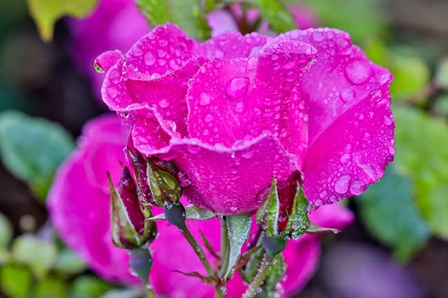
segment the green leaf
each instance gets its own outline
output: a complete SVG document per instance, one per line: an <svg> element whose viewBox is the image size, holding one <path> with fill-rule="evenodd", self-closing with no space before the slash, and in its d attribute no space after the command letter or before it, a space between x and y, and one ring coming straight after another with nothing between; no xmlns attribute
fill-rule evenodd
<svg viewBox="0 0 448 298"><path fill-rule="evenodd" d="M94 276L84 275L77 278L74 282L70 297L73 298L97 298L102 297L102 295L114 288L114 286Z"/></svg>
<svg viewBox="0 0 448 298"><path fill-rule="evenodd" d="M54 266L54 269L60 273L71 275L80 273L87 269L85 263L80 260L74 253L67 249L63 249L60 253Z"/></svg>
<svg viewBox="0 0 448 298"><path fill-rule="evenodd" d="M322 26L338 28L345 31L349 32L355 43L359 43L365 40L366 37L379 36L385 32L387 32L385 13L383 9L382 1L374 0L317 0L309 1L301 0L300 2L308 6L316 12L317 17L321 22Z"/></svg>
<svg viewBox="0 0 448 298"><path fill-rule="evenodd" d="M421 214L427 223L432 232L438 236L443 238L448 239L448 202L447 198L448 190L448 126L446 122L432 118L415 109L399 107L395 107L394 112L396 127L396 147L397 151L394 164L399 173L410 177L414 183L416 194L416 201Z"/></svg>
<svg viewBox="0 0 448 298"><path fill-rule="evenodd" d="M38 298L63 298L67 297L68 288L67 284L63 281L58 279L52 278L48 278L50 279L45 279L37 283L33 297Z"/></svg>
<svg viewBox="0 0 448 298"><path fill-rule="evenodd" d="M43 278L53 266L57 259L57 254L58 252L56 246L52 243L29 234L28 234L17 237L15 240L12 247L12 253L14 258L19 262L30 267L31 271L39 278Z"/></svg>
<svg viewBox="0 0 448 298"><path fill-rule="evenodd" d="M14 298L23 298L28 297L32 281L32 275L30 271L26 267L13 265L4 265L0 267L0 285L1 291L9 297Z"/></svg>
<svg viewBox="0 0 448 298"><path fill-rule="evenodd" d="M13 235L12 227L10 223L6 217L1 213L0 214L0 250L7 248L7 247L12 239Z"/></svg>
<svg viewBox="0 0 448 298"><path fill-rule="evenodd" d="M394 98L404 98L415 95L415 94L424 90L428 84L430 79L430 71L429 67L421 57L421 55L412 48L406 48L396 48L392 49L390 66L394 75L394 79L391 85L390 92Z"/></svg>
<svg viewBox="0 0 448 298"><path fill-rule="evenodd" d="M229 258L228 265L227 269L224 275L224 278L227 278L238 259L241 254L241 249L244 243L247 239L250 228L252 221L252 217L249 215L234 215L232 216L227 216L226 221L228 233L228 238L230 246Z"/></svg>
<svg viewBox="0 0 448 298"><path fill-rule="evenodd" d="M293 18L280 2L276 0L254 0L252 1L258 8L263 18L264 18L268 21L271 28L275 31L279 33L285 32L298 28Z"/></svg>
<svg viewBox="0 0 448 298"><path fill-rule="evenodd" d="M57 168L73 149L74 145L71 136L59 125L43 119L29 117L24 114L13 111L0 113L0 150L3 163L8 169L12 173L22 180L26 181L34 193L38 198L43 200L46 196Z"/></svg>
<svg viewBox="0 0 448 298"><path fill-rule="evenodd" d="M189 205L185 207L186 214L186 218L184 219L191 220L206 220L217 217L215 216L217 215L207 210L201 209L193 205ZM149 218L149 220L166 220L166 217L164 213L159 214L159 215Z"/></svg>
<svg viewBox="0 0 448 298"><path fill-rule="evenodd" d="M64 0L28 0L28 7L31 15L34 20L35 21L42 39L48 41L52 39L55 24L57 20L64 16L71 16L79 18L87 16L95 7L98 0L72 0L68 1Z"/></svg>
<svg viewBox="0 0 448 298"><path fill-rule="evenodd" d="M151 25L160 25L171 22L177 24L183 29L192 37L203 41L209 38L211 33L206 17L205 12L202 8L200 0L184 0L180 1L176 0L135 0L140 10Z"/></svg>
<svg viewBox="0 0 448 298"><path fill-rule="evenodd" d="M394 248L394 257L401 262L407 262L424 244L429 236L429 230L418 211L414 198L414 191L412 188L412 183L407 179L397 174L393 168L389 167L384 176L382 181L369 187L369 188L358 201L363 222L371 234L383 243Z"/></svg>
<svg viewBox="0 0 448 298"><path fill-rule="evenodd" d="M435 77L435 82L437 85L446 89L448 89L448 57L446 57L439 62Z"/></svg>

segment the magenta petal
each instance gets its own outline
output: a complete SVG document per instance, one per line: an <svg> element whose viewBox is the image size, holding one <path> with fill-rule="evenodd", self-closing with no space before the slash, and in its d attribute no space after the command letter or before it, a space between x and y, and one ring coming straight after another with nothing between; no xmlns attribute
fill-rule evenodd
<svg viewBox="0 0 448 298"><path fill-rule="evenodd" d="M383 176L386 164L392 161L395 150L393 146L393 122L388 99L383 99L379 102L370 97L367 102L362 101L343 114L328 127L316 140L309 149L304 169L304 187L307 198L316 206L332 203L344 198L354 195L359 195L366 189L368 185L377 181Z"/></svg>
<svg viewBox="0 0 448 298"><path fill-rule="evenodd" d="M307 198L316 206L332 203L349 196L361 194L369 185L382 177L386 165L393 159L393 122L390 107L390 97L388 90L392 75L385 69L374 64L368 60L358 47L352 45L348 34L334 29L311 29L302 31L293 31L281 36L287 40L296 40L309 43L317 49L316 64L301 78L300 93L308 103L309 111L309 147L303 171L304 175L304 187Z"/></svg>
<svg viewBox="0 0 448 298"><path fill-rule="evenodd" d="M229 59L225 60L214 60L202 66L200 70L193 78L190 84L187 99L189 107L188 128L191 137L195 137L210 145L221 144L230 147L236 142L242 140L249 140L260 135L265 130L269 131L292 153L296 154L299 164L303 160L307 138L307 126L306 103L295 87L304 71L312 60L315 49L308 44L297 42L286 42L282 40L274 40L261 49L259 57Z"/></svg>
<svg viewBox="0 0 448 298"><path fill-rule="evenodd" d="M200 65L198 59L191 59L182 67L162 77L148 80L137 80L129 79L126 83L126 87L133 100L143 105L157 110L161 117L166 121L172 122L175 126L174 130L182 135L186 135L186 125L185 120L187 116L187 105L185 98L187 91L187 82L197 71Z"/></svg>
<svg viewBox="0 0 448 298"><path fill-rule="evenodd" d="M114 51L108 51L103 53L95 59L95 63L94 61L95 66L99 67L101 69L99 70L107 71L111 68L118 62L120 61L122 56L120 51L116 50Z"/></svg>
<svg viewBox="0 0 448 298"><path fill-rule="evenodd" d="M126 63L123 69L127 77L132 78L144 78L148 79L164 75L183 66L193 56L197 46L197 42L186 35L177 25L169 24L156 27L147 35L137 41L126 55Z"/></svg>
<svg viewBox="0 0 448 298"><path fill-rule="evenodd" d="M270 39L267 37L257 33L251 33L243 36L238 32L226 32L207 41L200 45L199 50L199 55L210 59L221 58L227 59L236 58L246 58L255 55L260 49Z"/></svg>
<svg viewBox="0 0 448 298"><path fill-rule="evenodd" d="M113 179L117 181L121 172L119 161L124 162L124 156L122 152L123 145L126 140L126 133L122 131L119 123L116 118L107 116L91 121L85 129L77 149L63 164L58 171L54 181L47 200L52 222L62 238L72 250L96 272L101 276L109 280L125 283L138 282L136 278L131 276L127 269L127 265L129 257L125 250L120 249L114 246L111 240L109 205L109 196L106 175L107 169L111 172Z"/></svg>
<svg viewBox="0 0 448 298"><path fill-rule="evenodd" d="M237 146L230 149L218 145L213 147L203 144L195 140L184 140L172 145L171 152L175 153L174 162L192 183L184 189L184 193L188 200L197 206L210 210L222 215L249 213L255 211L263 198L259 198L258 194L269 186L273 177L282 180L286 179L291 173L297 169L294 158L286 152L274 138L268 135L263 135L249 142L242 142Z"/></svg>

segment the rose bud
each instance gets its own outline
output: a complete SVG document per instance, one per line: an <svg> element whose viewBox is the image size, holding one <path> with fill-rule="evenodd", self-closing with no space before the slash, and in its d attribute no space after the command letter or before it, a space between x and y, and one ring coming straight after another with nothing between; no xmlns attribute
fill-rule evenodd
<svg viewBox="0 0 448 298"><path fill-rule="evenodd" d="M163 160L153 157L151 158L145 158L147 165L147 172L146 170L148 184L153 198L156 205L162 207L165 202L178 202L182 194L182 189L179 182L178 177L178 171L172 162Z"/></svg>
<svg viewBox="0 0 448 298"><path fill-rule="evenodd" d="M142 205L146 206L151 204L155 204L154 200L152 196L151 191L148 184L147 175L147 163L146 161L139 151L135 149L132 143L131 139L128 140L128 146L125 150L125 154L128 160L129 164L132 164L132 166L137 185L137 193L140 201Z"/></svg>
<svg viewBox="0 0 448 298"><path fill-rule="evenodd" d="M118 187L116 189L108 172L108 175L110 187L111 209L112 241L117 247L126 248L135 248L140 247L150 240L154 239L157 233L156 226L154 221L147 221L141 209L138 197L135 183L127 167L123 166L123 168Z"/></svg>

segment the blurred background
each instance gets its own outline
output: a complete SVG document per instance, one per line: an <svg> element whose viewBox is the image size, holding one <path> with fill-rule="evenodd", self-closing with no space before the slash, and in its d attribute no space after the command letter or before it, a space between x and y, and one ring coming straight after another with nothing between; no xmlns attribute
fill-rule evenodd
<svg viewBox="0 0 448 298"><path fill-rule="evenodd" d="M321 261L317 274L297 297L441 297L448 297L448 20L448 0L314 0L310 1L282 1L302 27L325 26L339 28L350 33L354 43L360 46L371 60L390 69L395 77L391 89L396 127L396 157L382 181L371 187L364 195L345 201L357 216L356 222L340 234L325 237ZM79 21L69 17L58 18L62 14L89 15L91 9L96 7L95 1L83 1L59 14L56 9L38 5L49 1L28 0L32 12L40 27L40 34L25 0L0 1L0 297L97 297L119 287L99 279L59 242L42 241L50 234L45 198L57 167L71 151L82 126L87 120L107 111L99 98L101 76L93 73L93 58L105 50L127 47L143 33L126 22L136 8L132 0L100 0L100 21ZM107 1L115 4L114 10L104 10ZM57 19L52 35L52 19Z"/></svg>

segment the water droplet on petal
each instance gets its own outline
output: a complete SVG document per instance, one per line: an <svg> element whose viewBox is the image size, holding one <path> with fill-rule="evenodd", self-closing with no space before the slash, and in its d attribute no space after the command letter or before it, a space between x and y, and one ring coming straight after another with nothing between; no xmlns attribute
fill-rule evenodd
<svg viewBox="0 0 448 298"><path fill-rule="evenodd" d="M158 103L161 108L167 108L169 105L169 101L166 99L161 99Z"/></svg>
<svg viewBox="0 0 448 298"><path fill-rule="evenodd" d="M385 116L384 119L384 124L388 126L392 125L393 122L392 121L388 116Z"/></svg>
<svg viewBox="0 0 448 298"><path fill-rule="evenodd" d="M367 62L366 62L358 60L351 63L346 67L345 72L346 76L348 80L355 84L362 84L364 83L370 78L371 74L371 70Z"/></svg>
<svg viewBox="0 0 448 298"><path fill-rule="evenodd" d="M343 194L347 192L349 186L350 176L348 175L344 175L337 179L334 187L336 192L340 194Z"/></svg>
<svg viewBox="0 0 448 298"><path fill-rule="evenodd" d="M147 52L145 55L144 60L146 65L149 66L153 65L155 63L156 59L154 55L150 52Z"/></svg>
<svg viewBox="0 0 448 298"><path fill-rule="evenodd" d="M200 95L200 104L203 105L208 105L210 102L210 95L204 92L203 91Z"/></svg>
<svg viewBox="0 0 448 298"><path fill-rule="evenodd" d="M360 181L355 181L351 184L350 188L350 192L354 195L358 195L362 194L365 189L366 188L364 183Z"/></svg>
<svg viewBox="0 0 448 298"><path fill-rule="evenodd" d="M239 98L241 97L247 92L249 83L249 79L246 77L241 77L239 78L235 78L231 80L227 83L226 91L229 96L233 98Z"/></svg>

